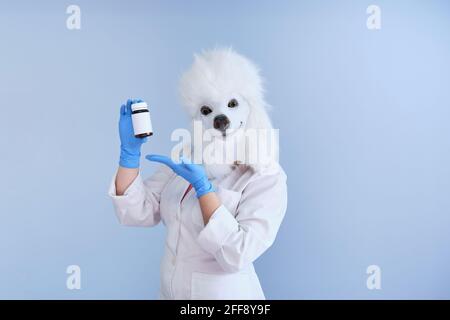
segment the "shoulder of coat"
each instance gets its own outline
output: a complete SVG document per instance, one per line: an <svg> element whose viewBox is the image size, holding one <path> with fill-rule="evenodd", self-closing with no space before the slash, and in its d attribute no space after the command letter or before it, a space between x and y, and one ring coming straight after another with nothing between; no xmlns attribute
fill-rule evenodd
<svg viewBox="0 0 450 320"><path fill-rule="evenodd" d="M286 174L282 167L277 163L271 166L260 168L257 170L254 168L249 166L245 169L244 174L247 175L247 184L253 182L260 180L267 180L267 179L275 181L284 182L287 180Z"/></svg>

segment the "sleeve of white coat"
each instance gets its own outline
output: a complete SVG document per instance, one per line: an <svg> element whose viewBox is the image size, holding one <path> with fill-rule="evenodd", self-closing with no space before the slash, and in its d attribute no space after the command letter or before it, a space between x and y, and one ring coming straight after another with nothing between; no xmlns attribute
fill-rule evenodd
<svg viewBox="0 0 450 320"><path fill-rule="evenodd" d="M160 195L173 173L170 169L162 166L150 177L144 181L139 174L129 187L125 190L124 194L120 196L116 195L115 180L115 174L112 180L108 193L112 200L116 214L121 224L129 226L154 226L160 222Z"/></svg>
<svg viewBox="0 0 450 320"><path fill-rule="evenodd" d="M271 246L275 239L277 232L284 217L287 205L287 195L286 176L283 171L276 175L261 176L247 185L243 192L235 218L222 204L213 214L204 228L200 233L197 240L202 248L213 255L225 271L236 272L255 260L267 249Z"/></svg>

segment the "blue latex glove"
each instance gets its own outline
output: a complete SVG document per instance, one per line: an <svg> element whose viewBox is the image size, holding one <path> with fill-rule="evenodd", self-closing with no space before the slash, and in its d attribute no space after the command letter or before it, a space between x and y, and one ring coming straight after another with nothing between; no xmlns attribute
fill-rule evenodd
<svg viewBox="0 0 450 320"><path fill-rule="evenodd" d="M140 160L141 152L141 145L147 141L147 137L141 138L137 138L134 136L134 132L132 124L131 111L131 106L133 103L142 102L142 100L134 100L128 99L126 105L122 105L120 111L119 130L119 134L121 143L120 150L120 157L119 166L127 168L138 168Z"/></svg>
<svg viewBox="0 0 450 320"><path fill-rule="evenodd" d="M176 163L172 161L169 157L158 155L147 155L146 158L147 160L162 163L166 165L171 168L174 172L192 184L193 187L196 191L197 198L198 198L208 193L215 191L214 187L208 179L205 170L202 165L190 163L188 160L181 158L181 163Z"/></svg>

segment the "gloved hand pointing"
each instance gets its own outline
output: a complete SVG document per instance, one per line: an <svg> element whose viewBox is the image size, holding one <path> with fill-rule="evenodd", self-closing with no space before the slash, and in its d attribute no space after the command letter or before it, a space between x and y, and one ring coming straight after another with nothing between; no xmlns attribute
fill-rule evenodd
<svg viewBox="0 0 450 320"><path fill-rule="evenodd" d="M214 187L208 179L205 170L202 165L197 164L193 164L189 161L181 157L181 163L178 164L172 161L169 157L165 156L157 155L147 155L146 158L147 160L162 163L168 166L177 174L192 184L193 187L196 191L197 198L198 198L205 194L215 191Z"/></svg>
<svg viewBox="0 0 450 320"><path fill-rule="evenodd" d="M126 105L122 105L120 110L119 131L120 139L121 143L120 150L120 157L119 166L127 168L138 168L140 160L141 152L141 145L147 141L147 137L143 138L135 138L134 133L131 115L131 106L133 103L142 102L142 100L134 100L128 99Z"/></svg>

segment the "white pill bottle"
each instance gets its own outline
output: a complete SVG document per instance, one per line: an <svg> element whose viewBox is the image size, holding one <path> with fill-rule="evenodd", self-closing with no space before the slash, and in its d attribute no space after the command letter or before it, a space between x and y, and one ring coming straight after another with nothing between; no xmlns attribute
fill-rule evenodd
<svg viewBox="0 0 450 320"><path fill-rule="evenodd" d="M153 133L151 121L150 114L147 103L145 102L138 102L131 105L132 116L131 114L132 119L132 123L135 137L140 138L151 136Z"/></svg>

